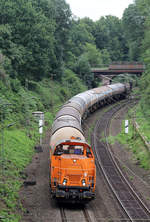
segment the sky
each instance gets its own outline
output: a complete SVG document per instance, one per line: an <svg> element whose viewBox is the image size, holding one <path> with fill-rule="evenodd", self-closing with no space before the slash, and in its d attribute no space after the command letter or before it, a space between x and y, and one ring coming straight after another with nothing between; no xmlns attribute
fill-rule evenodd
<svg viewBox="0 0 150 222"><path fill-rule="evenodd" d="M127 8L129 4L132 4L134 0L66 0L66 1L70 6L71 10L73 14L74 15L80 18L87 17L91 18L94 21L98 20L101 16L112 15L121 18L123 14L123 11Z"/></svg>

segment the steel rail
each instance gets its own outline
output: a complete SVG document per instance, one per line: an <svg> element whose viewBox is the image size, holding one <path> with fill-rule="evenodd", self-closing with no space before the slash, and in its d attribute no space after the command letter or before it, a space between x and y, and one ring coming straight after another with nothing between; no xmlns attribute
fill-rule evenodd
<svg viewBox="0 0 150 222"><path fill-rule="evenodd" d="M62 206L60 206L60 213L62 221L63 222L67 222L67 218L65 212L65 208Z"/></svg>
<svg viewBox="0 0 150 222"><path fill-rule="evenodd" d="M83 209L83 213L86 220L86 222L92 222L91 218L89 214L88 209L87 210L85 206Z"/></svg>
<svg viewBox="0 0 150 222"><path fill-rule="evenodd" d="M110 152L110 147L108 147L108 140L106 139L106 142L100 142L96 132L101 129L103 130L105 137L107 137L108 130L110 123L111 120L115 113L119 110L125 105L123 104L119 104L114 107L105 113L102 118L98 121L94 129L93 139L95 150L95 154L98 161L98 168L102 171L105 178L111 189L121 206L124 211L128 217L129 220L133 222L139 221L142 222L150 222L150 214L149 210L138 196L134 190L123 175L114 158L112 152ZM104 123L103 119L104 117L105 121ZM141 214L143 216L140 218Z"/></svg>
<svg viewBox="0 0 150 222"><path fill-rule="evenodd" d="M146 216L148 213L148 220L146 218L146 222L147 221L150 221L150 211L142 200L139 196L135 191L134 189L129 182L125 176L124 176L122 171L118 165L111 150L111 147L108 141L109 130L111 122L111 119L108 119L107 124L105 131L106 144L108 151L109 149L109 154L111 155L111 159L112 158L115 165L118 171L125 182L134 196L146 212ZM135 220L134 220L131 218L133 221L137 221ZM115 114L114 112L113 116ZM140 219L136 220L139 221L139 220Z"/></svg>
<svg viewBox="0 0 150 222"><path fill-rule="evenodd" d="M65 208L67 211L67 208L66 208L62 206L60 206L60 213L62 222L67 222L67 221L69 222L73 219L74 221L73 217L71 220L71 218L67 218L65 211ZM88 210L85 205L82 210L81 208L81 213L83 213L85 221L86 222L92 222L91 218L88 212Z"/></svg>

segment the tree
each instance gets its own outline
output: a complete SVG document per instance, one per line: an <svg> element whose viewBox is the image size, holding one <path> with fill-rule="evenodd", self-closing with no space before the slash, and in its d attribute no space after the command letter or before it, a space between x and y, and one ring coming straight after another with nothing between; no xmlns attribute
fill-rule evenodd
<svg viewBox="0 0 150 222"><path fill-rule="evenodd" d="M106 64L107 65L111 63L111 60L110 55L107 49L102 49L101 52L102 56L103 64Z"/></svg>
<svg viewBox="0 0 150 222"><path fill-rule="evenodd" d="M88 60L89 63L91 67L94 67L98 65L103 64L103 60L101 52L97 49L95 44L87 43L86 43L85 47L84 51L85 49L84 55Z"/></svg>
<svg viewBox="0 0 150 222"><path fill-rule="evenodd" d="M126 39L127 39L127 43L129 48L129 58L132 62L132 60L138 61L140 59L141 51L141 46L142 40L144 36L144 18L140 13L136 4L131 4L124 12L122 20Z"/></svg>
<svg viewBox="0 0 150 222"><path fill-rule="evenodd" d="M75 21L73 19L72 24L72 26L70 34L70 40L71 50L75 56L78 56L82 54L80 53L83 53L85 45L87 44L85 43L94 43L94 39L91 33L89 31L88 33L87 27L84 23L80 21L81 20Z"/></svg>
<svg viewBox="0 0 150 222"><path fill-rule="evenodd" d="M91 72L91 67L89 63L88 58L87 59L86 54L85 56L84 54L80 56L77 62L75 71L78 75L79 78L83 80L82 81L86 83L89 89L91 86L92 82L94 79L94 78Z"/></svg>
<svg viewBox="0 0 150 222"><path fill-rule="evenodd" d="M121 22L122 21L118 18L114 16L107 16L105 17L101 17L95 24L95 29L93 32L93 34L95 38L96 45L100 50L107 49L108 52L112 61L115 61L124 59L124 54L125 48L124 50L125 44L125 40Z"/></svg>
<svg viewBox="0 0 150 222"><path fill-rule="evenodd" d="M41 11L37 12L33 5L32 6L33 1L17 0L12 1L10 0L2 0L0 3L0 17L2 18L1 23L7 27L7 36L9 33L9 43L8 47L3 48L8 43L8 39L4 40L5 44L0 46L4 55L8 56L11 60L14 71L15 72L11 74L17 73L18 77L20 78L23 83L26 78L35 78L39 81L43 76L47 76L52 70L52 68L56 62L54 51L54 37L55 25L53 20L49 21Z"/></svg>

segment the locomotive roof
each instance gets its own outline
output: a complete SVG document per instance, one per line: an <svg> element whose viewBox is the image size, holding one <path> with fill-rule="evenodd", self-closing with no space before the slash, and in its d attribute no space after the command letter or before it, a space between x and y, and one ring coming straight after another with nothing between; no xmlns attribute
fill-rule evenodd
<svg viewBox="0 0 150 222"><path fill-rule="evenodd" d="M64 143L65 144L72 143L72 145L84 145L84 144L88 146L88 147L92 147L86 142L81 140L70 139L66 139L68 140L61 140L55 144L55 147L60 144Z"/></svg>

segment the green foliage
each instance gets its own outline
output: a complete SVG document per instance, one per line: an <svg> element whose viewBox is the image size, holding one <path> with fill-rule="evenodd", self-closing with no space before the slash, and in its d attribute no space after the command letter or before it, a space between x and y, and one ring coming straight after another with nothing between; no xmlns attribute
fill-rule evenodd
<svg viewBox="0 0 150 222"><path fill-rule="evenodd" d="M10 86L13 92L14 90L15 93L19 92L20 89L21 91L21 85L19 80L17 79L11 79Z"/></svg>
<svg viewBox="0 0 150 222"><path fill-rule="evenodd" d="M88 60L89 63L91 67L96 67L94 66L99 65L103 64L102 55L100 51L96 48L96 45L90 43L86 43L84 55Z"/></svg>
<svg viewBox="0 0 150 222"><path fill-rule="evenodd" d="M121 21L117 17L113 16L105 16L107 17L102 17L95 23L95 27L93 33L93 34L95 38L96 46L101 50L107 49L108 53L109 52L111 60L114 61L119 61L123 59L124 59L125 56L124 53L126 49L126 42L123 34L122 33L123 31Z"/></svg>
<svg viewBox="0 0 150 222"><path fill-rule="evenodd" d="M1 169L0 174L0 180L4 183L0 183L0 198L2 202L2 199L5 207L5 209L1 209L1 215L5 218L1 221L7 222L5 221L19 221L20 217L20 216L16 215L15 209L19 207L20 209L21 205L18 202L18 192L22 184L21 180L19 179L23 173L24 167L31 161L33 153L34 153L33 146L35 144L37 137L34 132L34 138L32 134L32 139L28 137L27 138L26 132L25 130L17 129L5 129L3 134L4 138L3 143L3 148L1 145L0 150L1 154L0 165Z"/></svg>
<svg viewBox="0 0 150 222"><path fill-rule="evenodd" d="M140 82L140 80L136 75L132 74L125 73L123 74L118 75L111 80L115 83L121 82L122 83L127 83L132 82L134 88L138 83L139 80Z"/></svg>
<svg viewBox="0 0 150 222"><path fill-rule="evenodd" d="M89 61L87 57L87 55L83 54L79 57L79 58L76 64L75 72L78 74L79 78L83 80L87 85L90 88L92 84L92 82L94 79L94 77L91 72L91 67Z"/></svg>
<svg viewBox="0 0 150 222"><path fill-rule="evenodd" d="M103 49L100 51L102 55L103 64L107 64L107 65L111 63L111 58L109 53L107 49Z"/></svg>
<svg viewBox="0 0 150 222"><path fill-rule="evenodd" d="M44 117L45 125L47 126L51 126L53 122L55 116L54 113L50 112L46 112L45 114L44 112ZM56 111L57 111L57 110L56 109Z"/></svg>
<svg viewBox="0 0 150 222"><path fill-rule="evenodd" d="M9 87L8 74L7 75L6 70L9 74L12 70L12 66L11 68L10 60L0 52L0 79L2 83L3 83L8 87Z"/></svg>
<svg viewBox="0 0 150 222"><path fill-rule="evenodd" d="M146 71L142 76L141 80L139 83L140 88L141 98L140 104L141 110L144 116L148 119L150 107L149 98L150 89L149 91L150 79L150 28L149 30L150 24L150 16L149 12L150 6L150 2L147 0L142 0L144 1L138 0L136 0L135 3L135 7L137 7L138 12L142 21L143 21L143 26L141 30L143 33L141 37L142 38L140 43L141 45L141 57L146 65Z"/></svg>
<svg viewBox="0 0 150 222"><path fill-rule="evenodd" d="M65 50L68 46L69 33L71 24L71 11L69 5L64 1L66 0L52 0L53 4L54 4L54 8L55 12L53 10L56 26L55 24L56 29L54 35L55 33L56 46L55 44L56 49L55 51L57 59L58 60L64 60L66 55L66 50Z"/></svg>
<svg viewBox="0 0 150 222"><path fill-rule="evenodd" d="M10 78L8 80L10 84L8 88L3 81L0 81L0 119L1 117L0 130L4 132L0 136L0 143L1 141L0 151L1 155L0 164L1 171L0 172L0 189L0 201L2 221L6 222L8 221L19 222L21 217L17 215L17 208L22 209L21 205L18 201L18 192L22 184L21 178L25 180L25 176L23 173L25 167L31 160L34 153L33 147L39 141L38 122L33 118L32 113L34 111L44 111L45 115L45 126L49 128L53 121L55 114L59 110L61 105L68 99L79 92L87 90L86 88L75 74L70 70L65 70L60 84L54 80L47 78L39 82L31 81L27 81L27 89L22 87L19 80ZM30 90L27 90L28 87Z"/></svg>
<svg viewBox="0 0 150 222"><path fill-rule="evenodd" d="M93 35L89 32L86 24L84 24L82 20L77 20L79 21L73 21L72 24L72 28L70 34L70 39L72 48L71 51L77 56L78 56L84 51L84 47L86 43L94 43L94 40Z"/></svg>
<svg viewBox="0 0 150 222"><path fill-rule="evenodd" d="M3 54L7 56L11 61L13 72L10 73L12 77L19 77L23 85L26 78L31 80L33 79L40 80L44 77L51 75L50 72L56 73L58 79L61 75L60 71L65 56L65 52L64 48L67 47L69 29L70 25L69 24L71 13L69 7L64 0L59 1L55 0L50 1L44 0L37 1L33 0L29 1L23 0L13 0L15 1L8 0L0 2L0 48Z"/></svg>
<svg viewBox="0 0 150 222"><path fill-rule="evenodd" d="M148 169L150 169L150 154L146 147L145 146L141 138L133 126L131 121L129 121L129 133L127 134L125 134L124 124L125 124L123 120L122 125L122 130L120 134L119 134L115 137L112 139L111 137L111 141L115 142L114 141L116 140L120 142L118 143L124 144L126 148L130 149L133 153L133 156L136 161L138 161L141 167L147 170ZM142 131L145 135L147 133L143 127ZM131 110L130 113L131 116L133 111L133 110ZM143 118L142 120L142 125L141 123L140 128L143 124ZM140 115L142 114L141 112ZM127 116L126 118L128 118Z"/></svg>
<svg viewBox="0 0 150 222"><path fill-rule="evenodd" d="M54 41L54 35L53 37L54 29L54 25L51 20L51 24L46 17L40 12L42 11L37 12L30 1L23 1L25 0L20 1L16 0L12 2L12 1L8 0L4 1L2 0L0 4L2 21L1 30L3 31L1 39L2 47L3 45L2 52L11 60L14 72L15 73L11 73L11 77L16 73L19 78L23 80L27 77L33 76L38 79L41 79L42 76L47 74L51 70L50 67L51 61L55 59L52 45Z"/></svg>
<svg viewBox="0 0 150 222"><path fill-rule="evenodd" d="M131 4L124 12L122 21L123 23L124 30L125 36L127 40L129 51L129 57L130 61L134 60L135 61L139 60L141 53L141 43L144 36L144 18L138 8L136 4ZM134 33L133 31L134 29Z"/></svg>
<svg viewBox="0 0 150 222"><path fill-rule="evenodd" d="M8 147L13 146L5 154L6 160L12 159L10 163L6 161L7 166L6 173L10 179L5 181L6 186L1 187L4 202L9 211L3 211L2 215L7 215L7 219L1 219L4 221L18 221L15 210L17 197L17 191L21 185L16 181L12 182L13 177L18 176L19 169L23 169L28 162L33 152L31 148L35 140L31 140L25 135L29 135L34 139L37 134L37 124L32 117L32 112L39 110L45 112L45 119L46 125L52 124L53 119L55 114L63 103L74 95L89 88L98 86L91 72L91 67L110 63L117 60L129 60L144 61L147 66L147 69L140 82L140 92L142 95L138 112L146 118L150 115L150 92L149 88L150 82L150 17L149 12L150 4L149 0L137 0L125 10L122 20L114 16L101 17L97 22L93 22L90 18L78 19L71 17L71 10L65 0L1 0L0 3L0 117L2 121L0 127L5 128L13 124L10 129L5 130L8 139L7 143ZM133 142L133 135L129 135L125 142L130 144L137 157L143 167L147 168L148 159L143 149L138 152ZM139 80L130 76L126 75L117 77L114 81L121 82L134 80L136 84ZM147 120L147 125L143 123L145 132L149 132L149 123ZM143 146L136 136L136 146ZM20 151L21 147L25 147L28 146L27 150ZM13 184L14 194L9 184ZM124 141L124 136L119 138ZM28 142L24 144L26 137ZM83 86L84 82L88 87ZM20 129L17 132L16 128Z"/></svg>
<svg viewBox="0 0 150 222"><path fill-rule="evenodd" d="M142 131L145 136L147 141L149 141L150 139L150 133L149 135L150 127L150 122L148 120L149 114L147 113L145 113L145 106L144 109L142 105L140 102L136 108L136 118L137 118L136 120L137 122L140 126L140 131L142 134ZM147 111L148 113L148 110Z"/></svg>
<svg viewBox="0 0 150 222"><path fill-rule="evenodd" d="M70 70L68 69L66 69L62 78L62 86L60 90L61 90L61 93L64 93L64 97L66 100L77 94L78 92L82 92L87 90L87 89L83 84L83 83L77 76L77 75Z"/></svg>
<svg viewBox="0 0 150 222"><path fill-rule="evenodd" d="M149 0L135 0L135 3L142 15L146 16L147 18L149 15L149 10L150 4Z"/></svg>

